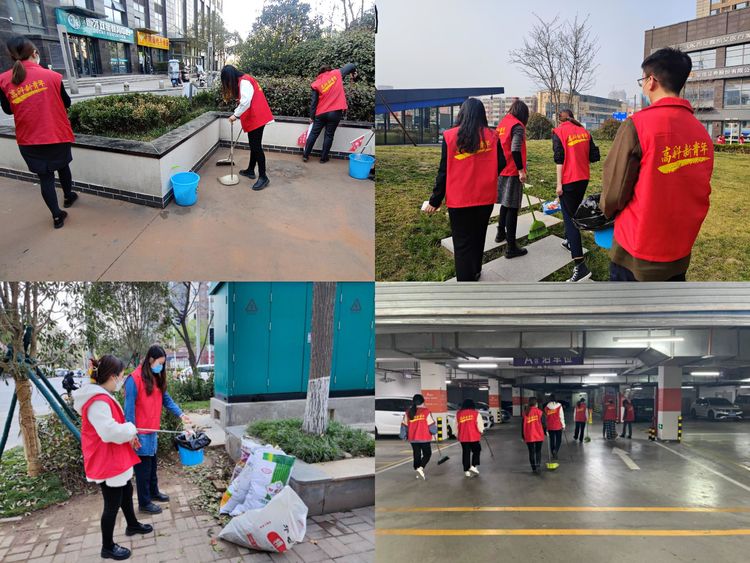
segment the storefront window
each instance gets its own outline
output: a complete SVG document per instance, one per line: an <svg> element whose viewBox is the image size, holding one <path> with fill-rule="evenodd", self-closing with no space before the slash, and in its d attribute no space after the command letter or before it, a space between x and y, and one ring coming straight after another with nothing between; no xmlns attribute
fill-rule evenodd
<svg viewBox="0 0 750 563"><path fill-rule="evenodd" d="M712 69L716 67L716 50L714 49L701 51L689 53L693 64L693 70Z"/></svg>
<svg viewBox="0 0 750 563"><path fill-rule="evenodd" d="M12 27L16 31L27 32L35 29L44 29L40 5L39 1L35 0L10 0L9 7L10 17L14 19Z"/></svg>
<svg viewBox="0 0 750 563"><path fill-rule="evenodd" d="M725 82L724 105L726 107L735 107L750 106L750 79L743 80L729 80Z"/></svg>
<svg viewBox="0 0 750 563"><path fill-rule="evenodd" d="M750 64L750 44L744 44L742 45L731 46L726 48L726 61L725 66L736 66L746 64Z"/></svg>
<svg viewBox="0 0 750 563"><path fill-rule="evenodd" d="M109 44L110 54L110 62L113 75L114 74L126 74L130 72L130 50L127 45L120 43L112 42Z"/></svg>

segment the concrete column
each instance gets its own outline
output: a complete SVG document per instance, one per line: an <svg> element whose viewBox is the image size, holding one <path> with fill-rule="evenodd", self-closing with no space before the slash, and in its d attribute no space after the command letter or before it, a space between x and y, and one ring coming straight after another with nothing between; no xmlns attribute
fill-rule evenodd
<svg viewBox="0 0 750 563"><path fill-rule="evenodd" d="M673 366L660 366L658 370L657 418L657 439L662 440L678 440L678 418L681 414L681 407L682 391L681 387L682 379L682 368Z"/></svg>
<svg viewBox="0 0 750 563"><path fill-rule="evenodd" d="M447 390L446 379L448 375L448 370L442 365L427 361L420 361L421 384L422 394L425 399L425 405L431 412L433 416L438 423L438 434L444 441L447 437Z"/></svg>
<svg viewBox="0 0 750 563"><path fill-rule="evenodd" d="M521 404L521 391L519 387L512 387L512 416L517 417L521 416L522 409Z"/></svg>
<svg viewBox="0 0 750 563"><path fill-rule="evenodd" d="M489 397L488 402L491 413L497 425L503 422L500 412L501 408L500 393L500 385L498 379L488 379L489 385Z"/></svg>

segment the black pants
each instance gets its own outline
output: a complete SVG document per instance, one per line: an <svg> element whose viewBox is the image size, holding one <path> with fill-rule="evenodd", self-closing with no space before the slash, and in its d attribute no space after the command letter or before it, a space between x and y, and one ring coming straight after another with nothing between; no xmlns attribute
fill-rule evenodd
<svg viewBox="0 0 750 563"><path fill-rule="evenodd" d="M575 424L574 440L578 440L582 442L584 438L585 433L586 421L582 422L576 421Z"/></svg>
<svg viewBox="0 0 750 563"><path fill-rule="evenodd" d="M471 466L476 467L480 465L480 460L481 444L478 442L461 442L462 450L463 471L468 471Z"/></svg>
<svg viewBox="0 0 750 563"><path fill-rule="evenodd" d="M628 437L632 437L632 422L624 421L622 429L621 436L624 437L625 435L626 427L628 431Z"/></svg>
<svg viewBox="0 0 750 563"><path fill-rule="evenodd" d="M610 281L623 281L630 282L637 281L632 272L628 269L620 265L610 262ZM665 280L669 282L682 282L686 281L686 273L682 273Z"/></svg>
<svg viewBox="0 0 750 563"><path fill-rule="evenodd" d="M40 182L42 196L48 208L54 217L59 217L61 213L55 188L55 175L53 170L47 172L38 174ZM57 172L65 197L68 198L72 195L72 175L69 166L59 169Z"/></svg>
<svg viewBox="0 0 750 563"><path fill-rule="evenodd" d="M157 457L155 456L139 456L141 461L133 467L136 479L138 502L140 507L146 506L152 502L152 495L159 494L157 474Z"/></svg>
<svg viewBox="0 0 750 563"><path fill-rule="evenodd" d="M562 430L548 430L552 455L556 455L560 448L562 439Z"/></svg>
<svg viewBox="0 0 750 563"><path fill-rule="evenodd" d="M248 133L248 140L250 152L250 162L247 171L254 172L256 165L258 166L258 176L261 177L266 176L266 159L262 144L263 131L265 126L263 126Z"/></svg>
<svg viewBox="0 0 750 563"><path fill-rule="evenodd" d="M519 212L519 208L513 208L501 206L498 224L498 231L502 232L505 231L507 244L507 248L516 248L517 219Z"/></svg>
<svg viewBox="0 0 750 563"><path fill-rule="evenodd" d="M448 208L454 246L454 258L457 281L477 281L478 274L481 272L486 234L490 216L493 208L493 204L488 205L460 208Z"/></svg>
<svg viewBox="0 0 750 563"><path fill-rule="evenodd" d="M114 544L113 536L118 510L122 509L124 515L128 526L133 528L139 524L134 511L132 495L133 491L131 480L126 485L119 487L110 487L104 483L100 483L104 500L104 506L101 520L102 542L102 548L111 549Z"/></svg>
<svg viewBox="0 0 750 563"><path fill-rule="evenodd" d="M321 132L325 129L324 138L321 155L321 160L327 160L331 148L333 143L335 132L343 115L343 110L336 110L318 115L314 118L313 125L305 145L303 153L304 157L309 157L314 145L318 138Z"/></svg>
<svg viewBox="0 0 750 563"><path fill-rule="evenodd" d="M431 446L429 442L423 443L411 443L413 451L413 466L415 470L420 467L425 468L431 457Z"/></svg>
<svg viewBox="0 0 750 563"><path fill-rule="evenodd" d="M573 223L572 218L575 214L583 199L589 182L588 180L583 180L563 185L563 194L560 198L566 237L571 249L571 254L572 258L583 258L582 242L580 232Z"/></svg>
<svg viewBox="0 0 750 563"><path fill-rule="evenodd" d="M541 466L541 455L543 442L527 442L527 446L529 453L529 458L532 470L536 470L537 468Z"/></svg>

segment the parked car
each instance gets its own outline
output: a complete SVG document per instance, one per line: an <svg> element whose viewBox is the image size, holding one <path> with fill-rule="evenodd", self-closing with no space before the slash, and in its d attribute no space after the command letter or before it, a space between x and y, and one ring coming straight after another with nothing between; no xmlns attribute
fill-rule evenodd
<svg viewBox="0 0 750 563"><path fill-rule="evenodd" d="M64 368L55 368L54 373L55 377L63 377L67 374L69 370Z"/></svg>
<svg viewBox="0 0 750 563"><path fill-rule="evenodd" d="M743 417L750 416L750 395L739 395L736 397L735 404L743 411Z"/></svg>
<svg viewBox="0 0 750 563"><path fill-rule="evenodd" d="M488 404L483 402L475 402L477 408L483 411L487 411L489 413L489 417L490 421L493 426L496 422L493 416ZM509 409L502 408L500 411L502 422L506 422L511 419L511 414Z"/></svg>
<svg viewBox="0 0 750 563"><path fill-rule="evenodd" d="M376 397L375 402L375 431L376 437L387 435L399 435L401 422L404 414L410 407L412 402L410 397L392 397Z"/></svg>
<svg viewBox="0 0 750 563"><path fill-rule="evenodd" d="M446 424L447 422L447 438L455 438L454 429L457 429L455 422L456 413L460 410L460 405L448 401L448 410ZM490 428L494 425L491 420L489 411L485 410L477 409L482 417L484 422L485 428Z"/></svg>
<svg viewBox="0 0 750 563"><path fill-rule="evenodd" d="M635 422L650 422L653 420L654 412L654 400L651 398L635 398L631 400L635 411Z"/></svg>
<svg viewBox="0 0 750 563"><path fill-rule="evenodd" d="M728 399L719 397L708 397L706 398L699 398L692 404L690 413L693 418L707 418L710 420L721 420L725 419L742 420L743 411L737 405L732 403Z"/></svg>

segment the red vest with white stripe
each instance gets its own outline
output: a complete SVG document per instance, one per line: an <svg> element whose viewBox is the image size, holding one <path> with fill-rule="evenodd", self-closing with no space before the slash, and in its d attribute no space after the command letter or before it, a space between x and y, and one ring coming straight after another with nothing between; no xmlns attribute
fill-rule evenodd
<svg viewBox="0 0 750 563"><path fill-rule="evenodd" d="M323 73L322 72L310 86L319 93L319 97L318 104L316 108L316 116L332 111L341 110L346 110L348 107L343 82L343 78L340 69L336 69Z"/></svg>
<svg viewBox="0 0 750 563"><path fill-rule="evenodd" d="M603 419L605 421L615 421L617 417L616 414L616 408L614 404L608 404L604 406Z"/></svg>
<svg viewBox="0 0 750 563"><path fill-rule="evenodd" d="M587 130L568 121L564 121L553 131L560 140L564 149L564 162L562 166L562 184L568 184L583 180L588 180L590 176L589 156L591 136Z"/></svg>
<svg viewBox="0 0 750 563"><path fill-rule="evenodd" d="M587 408L585 404L582 404L575 407L575 422L587 422Z"/></svg>
<svg viewBox="0 0 750 563"><path fill-rule="evenodd" d="M94 401L105 401L109 406L114 420L120 424L126 423L123 411L119 404L108 394L102 393L90 398L81 409L82 420L81 427L81 444L84 461L84 468L86 476L95 480L104 480L121 474L141 461L129 443L119 444L103 441L89 420L87 414L89 408Z"/></svg>
<svg viewBox="0 0 750 563"><path fill-rule="evenodd" d="M63 77L58 73L44 68L30 60L21 62L26 70L26 78L18 86L12 83L12 69L0 74L0 88L9 102L14 117L17 145L35 145L65 143L72 143L75 139L60 92Z"/></svg>
<svg viewBox="0 0 750 563"><path fill-rule="evenodd" d="M160 429L161 414L163 403L163 394L154 380L151 395L147 394L145 384L142 377L142 366L138 366L131 374L137 390L135 401L135 422L137 428L154 429ZM138 432L142 434L149 434L153 432Z"/></svg>
<svg viewBox="0 0 750 563"><path fill-rule="evenodd" d="M689 256L709 208L714 153L712 141L705 128L694 116L692 107L686 99L666 97L631 116L642 151L639 177L635 186L632 199L616 218L614 236L620 246L635 258L656 262L670 262Z"/></svg>
<svg viewBox="0 0 750 563"><path fill-rule="evenodd" d="M524 441L528 443L535 442L539 442L544 440L544 431L541 419L542 417L542 411L536 407L531 407L526 414L523 415L523 435Z"/></svg>
<svg viewBox="0 0 750 563"><path fill-rule="evenodd" d="M478 150L471 153L460 152L457 146L458 126L447 130L443 134L447 149L446 192L446 206L450 208L460 208L494 204L497 198L497 160L498 140L490 129L484 129Z"/></svg>
<svg viewBox="0 0 750 563"><path fill-rule="evenodd" d="M627 422L633 422L635 419L635 413L634 408L631 403L631 405L624 406L624 421Z"/></svg>
<svg viewBox="0 0 750 563"><path fill-rule="evenodd" d="M548 430L562 430L562 426L561 415L562 406L560 404L558 407L553 409L545 407L545 412L547 427Z"/></svg>
<svg viewBox="0 0 750 563"><path fill-rule="evenodd" d="M408 432L407 437L409 442L426 442L432 440L432 435L429 431L429 425L427 421L428 416L430 416L430 411L424 407L418 407L414 418L410 419L409 418L408 410L406 414L408 422Z"/></svg>
<svg viewBox="0 0 750 563"><path fill-rule="evenodd" d="M248 80L252 85L254 91L250 106L240 117L240 121L244 132L249 132L259 128L267 124L274 119L263 90L255 78L245 73L238 81L238 89L242 80Z"/></svg>
<svg viewBox="0 0 750 563"><path fill-rule="evenodd" d="M506 114L504 118L499 123L496 130L506 161L506 165L500 175L503 176L519 176L519 171L511 154L512 138L511 131L515 125L519 125L524 129L524 133L526 128L521 121L511 114ZM522 161L524 169L526 168L527 156L527 148L524 134L524 141L522 148Z"/></svg>
<svg viewBox="0 0 750 563"><path fill-rule="evenodd" d="M478 429L477 420L480 415L478 411L473 409L462 409L457 412L456 417L456 421L458 428L458 438L459 442L478 442L481 438L481 434Z"/></svg>

